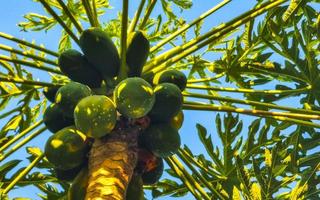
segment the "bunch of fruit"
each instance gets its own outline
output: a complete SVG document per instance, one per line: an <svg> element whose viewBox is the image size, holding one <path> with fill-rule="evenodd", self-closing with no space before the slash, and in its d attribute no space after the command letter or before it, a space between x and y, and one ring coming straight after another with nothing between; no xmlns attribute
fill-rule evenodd
<svg viewBox="0 0 320 200"><path fill-rule="evenodd" d="M137 188L143 197L142 184L155 184L160 179L163 169L163 158L174 154L180 145L180 138L178 131L183 121L183 114L181 110L183 99L181 92L186 87L186 78L184 74L176 70L167 70L157 74L148 82L141 77L142 68L147 60L149 52L149 42L141 31L130 34L126 56L126 62L129 70L127 78L118 83L117 78L120 66L120 60L117 48L105 32L98 28L90 28L82 33L80 37L80 46L84 55L78 51L71 49L60 54L59 61L59 66L62 72L70 78L71 82L58 88L46 88L43 93L52 104L46 110L44 114L44 122L49 131L54 133L47 141L45 147L45 154L50 163L55 167L56 174L59 179L73 182L69 191L69 199L84 199L88 179L87 158L91 143L95 139L101 138L115 131L116 123L124 119L129 120L143 118L150 118L150 124L139 136L139 150L138 154L139 160L136 167L135 174L128 188L127 196L136 195ZM128 197L126 199L138 199Z"/></svg>

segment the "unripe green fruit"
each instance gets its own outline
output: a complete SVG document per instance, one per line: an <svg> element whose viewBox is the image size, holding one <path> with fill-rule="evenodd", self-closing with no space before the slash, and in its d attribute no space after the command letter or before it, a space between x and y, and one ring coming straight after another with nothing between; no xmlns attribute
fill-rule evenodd
<svg viewBox="0 0 320 200"><path fill-rule="evenodd" d="M127 117L134 118L139 118L145 116L152 108L154 104L155 98L153 90L150 84L141 78L136 77L132 78L128 78L120 82L116 87L114 91L114 101L119 112L123 115Z"/></svg>
<svg viewBox="0 0 320 200"><path fill-rule="evenodd" d="M118 73L120 66L120 60L118 52L116 47L113 42L108 36L106 32L99 28L90 28L85 30L81 33L80 40L80 46L83 52L89 61L96 69L96 70L100 72L102 76L106 80L110 78L115 77Z"/></svg>
<svg viewBox="0 0 320 200"><path fill-rule="evenodd" d="M144 200L143 183L141 176L133 174L128 186L126 193L126 200Z"/></svg>
<svg viewBox="0 0 320 200"><path fill-rule="evenodd" d="M58 90L61 87L59 86L55 87L46 87L43 89L43 93L46 98L51 102L54 103L56 94Z"/></svg>
<svg viewBox="0 0 320 200"><path fill-rule="evenodd" d="M184 115L182 110L180 110L178 114L173 117L170 121L170 124L178 130L182 127L184 119Z"/></svg>
<svg viewBox="0 0 320 200"><path fill-rule="evenodd" d="M88 184L89 176L87 167L84 167L78 174L71 185L68 191L68 200L84 200L86 195L86 191Z"/></svg>
<svg viewBox="0 0 320 200"><path fill-rule="evenodd" d="M88 86L75 82L70 82L59 89L56 95L55 100L56 103L62 110L65 115L71 118L73 118L73 113L76 106L79 101L83 98L91 95L92 94L91 90Z"/></svg>
<svg viewBox="0 0 320 200"><path fill-rule="evenodd" d="M50 131L54 133L66 127L70 126L74 124L74 120L65 116L60 108L55 104L51 104L45 111L43 117L44 124L45 124L49 131Z"/></svg>
<svg viewBox="0 0 320 200"><path fill-rule="evenodd" d="M180 145L180 137L178 132L176 128L172 127L169 123L160 123L158 124L151 124L139 137L140 143L143 147L144 146L154 154L159 157L163 158L171 155L175 153L178 149Z"/></svg>
<svg viewBox="0 0 320 200"><path fill-rule="evenodd" d="M114 104L108 97L101 95L92 95L94 96L89 96L82 99L77 105L74 111L75 124L77 128L84 133L89 137L98 138L102 137L111 132L115 126L117 117L116 109Z"/></svg>
<svg viewBox="0 0 320 200"><path fill-rule="evenodd" d="M68 76L72 81L78 82L89 86L93 88L97 88L101 86L102 78L101 76L81 53L76 50L72 49L71 49L64 51L59 57L58 63L62 72Z"/></svg>
<svg viewBox="0 0 320 200"><path fill-rule="evenodd" d="M182 92L185 88L187 83L187 79L185 75L181 72L177 70L171 69L170 69L162 72L158 73L154 76L153 83L155 85L162 83L172 83L178 86Z"/></svg>
<svg viewBox="0 0 320 200"><path fill-rule="evenodd" d="M155 103L149 114L151 121L162 122L166 122L171 120L181 109L183 101L183 98L180 89L175 85L171 83L164 83L157 85L154 90L155 96Z"/></svg>
<svg viewBox="0 0 320 200"><path fill-rule="evenodd" d="M50 137L47 141L45 147L45 154L50 163L52 163L56 168L64 170L68 170L76 167L82 164L86 159L86 155L89 149L89 147L86 136L78 130L71 126L72 127L67 127L59 131Z"/></svg>

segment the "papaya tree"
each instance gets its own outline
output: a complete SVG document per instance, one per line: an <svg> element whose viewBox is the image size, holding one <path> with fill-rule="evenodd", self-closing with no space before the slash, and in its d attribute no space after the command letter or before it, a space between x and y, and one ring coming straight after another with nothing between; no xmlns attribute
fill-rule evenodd
<svg viewBox="0 0 320 200"><path fill-rule="evenodd" d="M135 200L156 198L205 199L320 199L320 123L320 70L319 66L320 44L320 27L319 0L264 0L250 1L251 8L215 26L215 15L220 12L232 12L229 6L244 3L228 0L210 3L213 7L191 20L182 17L203 1L181 0L122 0L120 10L111 10L112 3L107 0L36 0L32 3L43 7L44 15L32 12L24 15L25 20L17 25L24 31L45 31L49 33L58 27L63 29L56 49L51 49L34 41L25 40L0 31L0 117L2 121L0 136L0 199L7 199L21 188L31 186L41 199L73 199L77 200L120 199ZM209 126L195 118L200 112L210 121ZM182 127L188 124L195 124L196 133ZM192 141L201 144L201 151L191 145ZM36 146L34 140L41 137L46 139ZM28 152L24 159L16 155L22 151ZM184 143L184 137L191 137L191 143ZM14 199L31 199L25 195Z"/></svg>

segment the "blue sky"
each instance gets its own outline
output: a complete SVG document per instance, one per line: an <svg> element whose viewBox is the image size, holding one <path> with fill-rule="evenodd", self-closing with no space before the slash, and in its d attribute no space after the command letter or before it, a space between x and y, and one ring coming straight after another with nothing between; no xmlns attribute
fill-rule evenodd
<svg viewBox="0 0 320 200"><path fill-rule="evenodd" d="M46 33L42 32L21 32L19 27L17 25L18 22L24 21L23 16L27 12L44 13L42 7L37 3L31 1L12 0L4 2L0 8L0 32L8 33L18 38L23 38L29 41L34 39L37 44L44 44L48 49L57 50L61 28L58 26ZM180 131L182 143L188 145L194 152L196 154L205 152L197 137L195 124L200 123L205 126L212 135L214 141L218 146L221 142L217 140L214 123L216 113L212 112L185 112L185 119L184 124ZM203 31L206 31L218 24L225 22L246 11L257 1L251 0L245 1L235 0L224 8L220 10L206 20L203 27ZM194 0L194 9L181 13L181 16L185 18L189 22L193 19L220 2L211 0ZM41 199L35 194L39 192L33 187L24 187L26 188L16 189L9 193L11 198L20 196L35 199ZM121 1L117 0L110 0L110 3L113 7L113 9L107 11L107 15L101 19L104 21L114 16L115 16L121 7ZM51 134L47 132L35 139L29 144L26 146L38 146L42 149L47 137L51 135ZM132 16L138 4L139 0L133 0L129 2L133 2L130 6L130 16ZM24 149L12 155L12 157L18 158L16 157L22 158L26 155ZM49 81L47 76L45 76L41 73L37 73L34 75L43 81ZM154 11L153 16L156 16L160 13L158 8ZM13 45L12 44L0 39L1 44ZM248 117L241 116L244 121L251 121ZM189 194L186 198L180 198L183 199L194 199ZM172 198L166 197L161 199L174 199ZM243 130L247 130L246 126ZM9 106L15 106L14 104Z"/></svg>

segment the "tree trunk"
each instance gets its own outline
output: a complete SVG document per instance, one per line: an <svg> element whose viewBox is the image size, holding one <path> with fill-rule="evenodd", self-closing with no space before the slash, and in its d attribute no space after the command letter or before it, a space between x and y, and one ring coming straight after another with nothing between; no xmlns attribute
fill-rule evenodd
<svg viewBox="0 0 320 200"><path fill-rule="evenodd" d="M89 157L89 179L86 196L85 200L124 200L126 196L126 190L137 162L137 139L138 135L142 128L136 125L135 127L123 128L117 128L114 132L102 139L95 139Z"/></svg>

